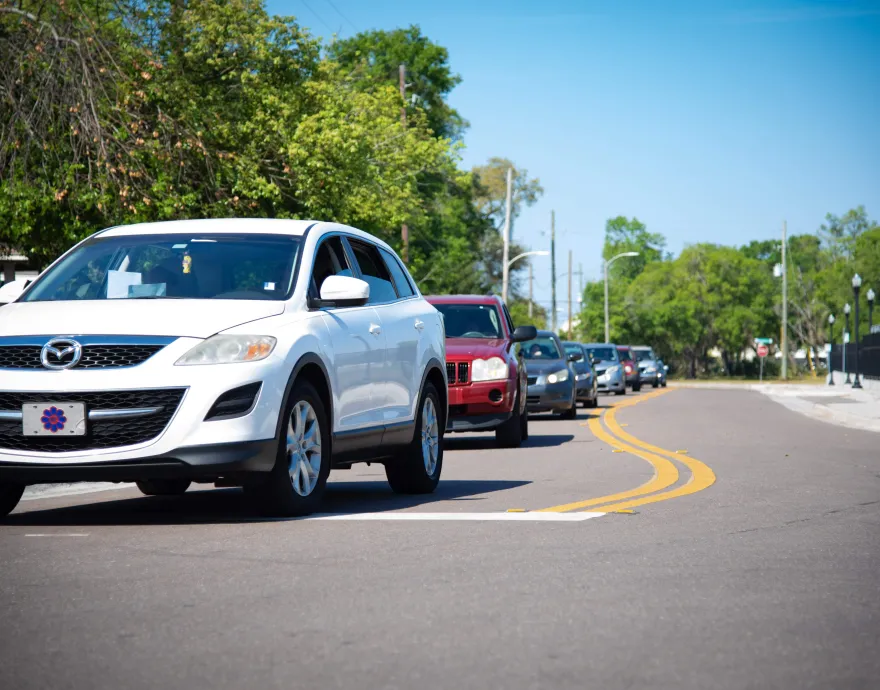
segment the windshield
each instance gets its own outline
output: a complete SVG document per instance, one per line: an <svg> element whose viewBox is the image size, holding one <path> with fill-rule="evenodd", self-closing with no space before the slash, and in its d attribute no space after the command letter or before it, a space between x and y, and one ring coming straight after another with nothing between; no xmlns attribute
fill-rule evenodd
<svg viewBox="0 0 880 690"><path fill-rule="evenodd" d="M563 344L566 354L579 354L583 356L584 353L580 345L576 343L565 343Z"/></svg>
<svg viewBox="0 0 880 690"><path fill-rule="evenodd" d="M632 361L633 359L632 353L626 348L618 348L618 352L620 360L628 360Z"/></svg>
<svg viewBox="0 0 880 690"><path fill-rule="evenodd" d="M495 306L489 305L443 304L434 304L435 308L443 315L445 330L447 338L464 338L499 339L504 337L498 312Z"/></svg>
<svg viewBox="0 0 880 690"><path fill-rule="evenodd" d="M635 354L637 361L641 362L644 361L652 361L656 359L654 355L652 350L648 349L638 349L633 351Z"/></svg>
<svg viewBox="0 0 880 690"><path fill-rule="evenodd" d="M166 235L140 235L99 238L86 242L39 278L21 301L27 302L123 299L210 299L277 300L285 299L291 287L300 238L283 235L172 234Z"/></svg>
<svg viewBox="0 0 880 690"><path fill-rule="evenodd" d="M530 341L523 343L521 349L525 359L534 360L557 360L563 358L556 341L552 337L542 336Z"/></svg>
<svg viewBox="0 0 880 690"><path fill-rule="evenodd" d="M597 347L595 348L588 348L589 353L593 359L605 361L617 361L617 355L616 350L612 347Z"/></svg>

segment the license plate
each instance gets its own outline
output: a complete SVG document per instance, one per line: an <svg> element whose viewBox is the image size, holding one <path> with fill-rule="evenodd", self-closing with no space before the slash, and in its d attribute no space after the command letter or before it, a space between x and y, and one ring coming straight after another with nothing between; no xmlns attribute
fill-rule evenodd
<svg viewBox="0 0 880 690"><path fill-rule="evenodd" d="M29 403L22 406L23 434L26 436L82 436L86 434L85 403L48 403Z"/></svg>

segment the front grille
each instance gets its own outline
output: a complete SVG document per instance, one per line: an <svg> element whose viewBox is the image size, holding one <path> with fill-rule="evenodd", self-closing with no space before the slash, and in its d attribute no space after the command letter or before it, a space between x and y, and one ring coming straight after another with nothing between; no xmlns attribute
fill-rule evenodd
<svg viewBox="0 0 880 690"><path fill-rule="evenodd" d="M165 345L87 345L82 347L82 356L80 362L73 369L115 368L135 366L142 363L162 349ZM38 345L16 345L12 346L0 346L0 369L44 369L41 360L41 353L42 347Z"/></svg>
<svg viewBox="0 0 880 690"><path fill-rule="evenodd" d="M450 386L467 384L469 379L469 362L460 362L456 363L452 362L446 362L448 383Z"/></svg>
<svg viewBox="0 0 880 690"><path fill-rule="evenodd" d="M137 418L96 420L87 422L87 435L76 437L24 437L21 421L0 421L0 448L8 450L48 452L64 452L121 447L143 443L159 436L166 427L179 406L186 388L70 393L22 393L0 392L0 410L20 411L23 405L30 403L46 403L83 402L87 411L97 410L162 407L156 414Z"/></svg>
<svg viewBox="0 0 880 690"><path fill-rule="evenodd" d="M536 376L531 376L527 377L527 384L530 385L534 385L537 383L538 377Z"/></svg>
<svg viewBox="0 0 880 690"><path fill-rule="evenodd" d="M535 404L540 403L540 396L527 396L527 404Z"/></svg>

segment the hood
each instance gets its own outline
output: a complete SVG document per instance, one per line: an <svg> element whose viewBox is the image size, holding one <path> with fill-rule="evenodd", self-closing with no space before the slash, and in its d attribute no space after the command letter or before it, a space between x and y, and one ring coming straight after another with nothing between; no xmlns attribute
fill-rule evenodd
<svg viewBox="0 0 880 690"><path fill-rule="evenodd" d="M475 359L477 358L486 359L493 356L499 356L505 352L507 341L500 339L451 338L446 339L446 353L448 359Z"/></svg>
<svg viewBox="0 0 880 690"><path fill-rule="evenodd" d="M642 369L649 367L659 368L659 363L655 360L642 360L637 363L639 368Z"/></svg>
<svg viewBox="0 0 880 690"><path fill-rule="evenodd" d="M73 302L29 302L8 304L0 308L0 336L51 335L146 335L206 338L219 332L245 323L283 313L285 303L280 301L213 300L134 300L120 299Z"/></svg>
<svg viewBox="0 0 880 690"><path fill-rule="evenodd" d="M547 359L536 359L534 360L525 360L527 374L531 376L536 375L548 374L567 368L567 362L562 359L551 360Z"/></svg>

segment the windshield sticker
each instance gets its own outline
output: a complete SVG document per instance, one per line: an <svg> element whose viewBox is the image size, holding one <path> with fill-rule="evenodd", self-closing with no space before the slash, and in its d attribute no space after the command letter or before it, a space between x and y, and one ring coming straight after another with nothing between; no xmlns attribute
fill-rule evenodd
<svg viewBox="0 0 880 690"><path fill-rule="evenodd" d="M107 299L121 299L129 297L129 287L135 285L140 285L142 282L142 273L110 270L107 273Z"/></svg>
<svg viewBox="0 0 880 690"><path fill-rule="evenodd" d="M172 250L186 249L187 245L188 244L176 244L172 246Z"/></svg>
<svg viewBox="0 0 880 690"><path fill-rule="evenodd" d="M263 288L264 286L264 290L269 291L274 291L275 289L275 283L273 282L265 282Z"/></svg>

